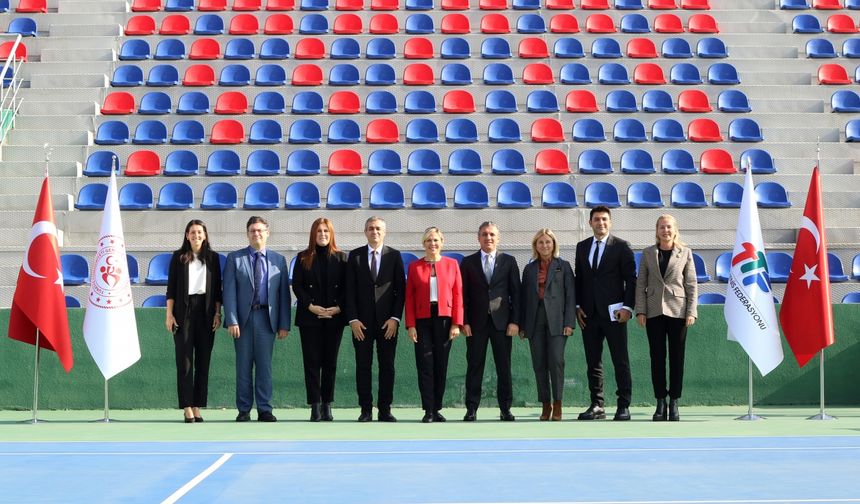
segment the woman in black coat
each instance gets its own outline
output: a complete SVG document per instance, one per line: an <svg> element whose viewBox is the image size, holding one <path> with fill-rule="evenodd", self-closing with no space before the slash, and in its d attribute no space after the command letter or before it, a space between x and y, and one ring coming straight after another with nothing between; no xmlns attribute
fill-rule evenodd
<svg viewBox="0 0 860 504"><path fill-rule="evenodd" d="M169 266L166 296L166 329L173 333L175 346L179 407L184 410L185 423L203 422L199 408L207 407L209 365L216 330L221 323L221 305L222 301L221 272L218 254L211 249L205 224L196 218L187 224L182 247L173 253Z"/></svg>
<svg viewBox="0 0 860 504"><path fill-rule="evenodd" d="M334 229L331 220L320 218L314 221L310 232L308 248L298 254L294 268L292 285L297 301L295 322L299 329L302 349L307 401L311 408L310 422L333 420L331 405L333 401L339 348L346 322L341 314L342 295L347 261L347 255L337 248Z"/></svg>

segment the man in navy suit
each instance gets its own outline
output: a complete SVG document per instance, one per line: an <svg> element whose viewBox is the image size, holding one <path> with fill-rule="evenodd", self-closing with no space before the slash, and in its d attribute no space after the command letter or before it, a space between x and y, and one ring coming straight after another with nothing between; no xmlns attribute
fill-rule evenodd
<svg viewBox="0 0 860 504"><path fill-rule="evenodd" d="M249 246L230 253L226 261L223 278L223 305L225 313L224 325L233 339L236 353L236 403L239 413L235 421L241 422L250 421L250 411L256 398L258 421L269 422L278 421L272 412L271 400L273 387L272 372L272 357L275 338L284 339L289 335L291 308L287 262L282 255L266 248L269 231L268 221L258 216L251 216L246 225Z"/></svg>

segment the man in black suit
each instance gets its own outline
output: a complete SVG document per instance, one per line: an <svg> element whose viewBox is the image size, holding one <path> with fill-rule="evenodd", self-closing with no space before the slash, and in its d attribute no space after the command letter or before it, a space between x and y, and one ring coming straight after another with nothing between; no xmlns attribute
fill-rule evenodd
<svg viewBox="0 0 860 504"><path fill-rule="evenodd" d="M515 418L510 411L513 395L512 390L511 361L512 339L519 331L520 291L520 276L518 266L514 257L498 251L499 233L498 227L493 222L485 222L479 227L478 238L481 249L463 259L460 267L463 281L464 326L467 348L466 403L467 411L463 421L475 421L481 398L482 384L488 344L492 345L497 377L497 399L500 410L500 420L513 422Z"/></svg>
<svg viewBox="0 0 860 504"><path fill-rule="evenodd" d="M373 216L366 221L364 233L368 241L367 245L352 250L348 257L344 310L352 331L356 362L356 385L361 411L358 422L372 421L372 407L373 403L372 384L373 345L375 340L379 370L378 401L378 421L395 422L396 418L391 413L395 372L395 356L398 326L403 312L405 297L405 278L403 262L399 251L383 244L386 231L385 221L380 217Z"/></svg>
<svg viewBox="0 0 860 504"><path fill-rule="evenodd" d="M613 420L630 420L629 406L631 401L632 385L628 354L626 322L631 318L635 299L636 276L634 255L628 242L609 234L612 225L610 209L603 205L591 209L589 223L595 235L578 243L575 261L575 284L578 322L583 331L583 339L591 401L591 406L577 417L581 420L602 419L606 417L604 406L604 382L602 362L603 340L607 341L615 372L617 391L617 410Z"/></svg>

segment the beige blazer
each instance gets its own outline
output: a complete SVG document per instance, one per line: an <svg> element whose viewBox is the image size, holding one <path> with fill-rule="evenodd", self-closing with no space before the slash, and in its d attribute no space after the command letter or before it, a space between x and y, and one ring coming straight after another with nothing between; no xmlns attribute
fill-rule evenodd
<svg viewBox="0 0 860 504"><path fill-rule="evenodd" d="M697 280L692 251L687 247L675 247L672 253L664 276L660 273L657 244L644 249L640 262L636 288L635 314L645 314L649 318L664 315L675 318L697 317Z"/></svg>

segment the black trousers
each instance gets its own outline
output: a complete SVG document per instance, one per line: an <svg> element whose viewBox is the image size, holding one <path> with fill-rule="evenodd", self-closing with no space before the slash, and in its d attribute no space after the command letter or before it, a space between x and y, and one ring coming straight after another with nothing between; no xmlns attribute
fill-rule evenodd
<svg viewBox="0 0 860 504"><path fill-rule="evenodd" d="M546 310L542 301L538 304L534 334L529 335L529 342L539 402L563 401L565 359L565 347L568 338L562 334L552 334L548 326Z"/></svg>
<svg viewBox="0 0 860 504"><path fill-rule="evenodd" d="M380 410L390 410L393 399L393 393L395 373L395 359L397 340L397 333L391 339L386 339L381 324L374 321L364 330L365 337L363 341L352 338L355 351L356 369L356 386L359 404L362 409L370 409L373 405L372 380L373 350L375 341L379 372L378 383L378 400L377 405Z"/></svg>
<svg viewBox="0 0 860 504"><path fill-rule="evenodd" d="M211 353L213 348L215 335L212 329L212 320L207 318L205 306L205 295L194 295L189 297L189 304L187 308L185 320L179 322L179 328L174 334L175 352L177 376L177 391L180 410L189 407L206 407L208 394L208 379Z"/></svg>
<svg viewBox="0 0 860 504"><path fill-rule="evenodd" d="M672 400L681 398L684 368L685 343L687 330L685 319L662 315L646 319L646 331L649 343L651 364L651 375L655 399L663 399L668 395ZM667 391L666 369L667 343L668 343L669 387Z"/></svg>
<svg viewBox="0 0 860 504"><path fill-rule="evenodd" d="M302 352L307 402L308 404L333 402L338 355L343 333L343 325L324 320L321 326L299 328Z"/></svg>
<svg viewBox="0 0 860 504"><path fill-rule="evenodd" d="M586 320L586 326L583 332L583 341L587 367L587 373L590 392L591 403L603 406L605 402L604 391L604 376L602 362L603 344L605 340L609 349L615 372L617 403L618 407L629 407L632 394L632 381L629 362L626 324L610 321L607 314L603 315L596 312Z"/></svg>
<svg viewBox="0 0 860 504"><path fill-rule="evenodd" d="M512 338L506 336L506 329L497 330L493 324L491 316L487 313L484 328L480 332L473 329L472 336L466 338L466 354L467 362L465 402L468 409L477 409L481 401L483 379L488 345L492 346L494 364L496 368L497 382L497 399L499 408L505 410L510 409L512 402L511 354L512 348Z"/></svg>
<svg viewBox="0 0 860 504"><path fill-rule="evenodd" d="M449 335L451 323L450 317L438 317L438 310L434 305L431 309L431 317L426 319L417 319L416 324L418 340L415 344L415 353L419 387L422 403L422 408L426 411L437 411L442 408L447 376L448 359L451 346Z"/></svg>

